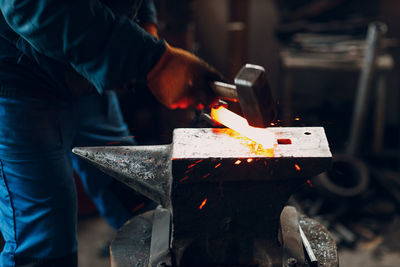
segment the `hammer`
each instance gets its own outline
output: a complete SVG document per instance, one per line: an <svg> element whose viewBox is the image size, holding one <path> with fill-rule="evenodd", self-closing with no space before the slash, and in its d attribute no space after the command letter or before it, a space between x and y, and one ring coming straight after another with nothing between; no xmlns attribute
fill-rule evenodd
<svg viewBox="0 0 400 267"><path fill-rule="evenodd" d="M234 80L234 85L216 81L211 85L216 94L220 96L224 99L238 101L244 116L250 126L262 128L267 128L276 116L276 107L268 81L265 70L262 66L247 64L239 71Z"/></svg>

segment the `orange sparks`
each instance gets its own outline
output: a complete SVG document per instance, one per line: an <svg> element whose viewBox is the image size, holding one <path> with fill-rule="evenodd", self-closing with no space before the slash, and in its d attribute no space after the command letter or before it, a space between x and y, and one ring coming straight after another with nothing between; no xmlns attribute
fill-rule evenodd
<svg viewBox="0 0 400 267"><path fill-rule="evenodd" d="M237 165L241 164L241 160L238 160L233 164Z"/></svg>
<svg viewBox="0 0 400 267"><path fill-rule="evenodd" d="M119 144L122 142L120 141L114 141L106 143L106 145L112 145Z"/></svg>
<svg viewBox="0 0 400 267"><path fill-rule="evenodd" d="M145 204L143 203L141 203L132 209L132 213L133 213L139 210L145 206Z"/></svg>
<svg viewBox="0 0 400 267"><path fill-rule="evenodd" d="M256 142L263 146L264 149L268 149L273 147L274 141L274 135L266 128L261 128L253 127L249 126L245 118L244 118L229 110L222 106L217 107L219 108L211 108L211 116L213 120L219 123L224 125L229 128L246 137L251 140Z"/></svg>
<svg viewBox="0 0 400 267"><path fill-rule="evenodd" d="M207 201L207 198L205 198L199 207L200 210L202 210L202 209L205 205Z"/></svg>
<svg viewBox="0 0 400 267"><path fill-rule="evenodd" d="M204 160L199 160L195 162L187 167L187 169L193 168L194 166L203 161Z"/></svg>
<svg viewBox="0 0 400 267"><path fill-rule="evenodd" d="M299 165L298 164L294 164L295 169L298 171L302 170L301 169Z"/></svg>
<svg viewBox="0 0 400 267"><path fill-rule="evenodd" d="M274 123L270 123L270 126L274 126L276 124Z"/></svg>
<svg viewBox="0 0 400 267"><path fill-rule="evenodd" d="M181 182L181 183L185 181L190 177L188 176L187 176L183 177L183 178L178 181Z"/></svg>
<svg viewBox="0 0 400 267"><path fill-rule="evenodd" d="M307 184L308 183L310 187L313 187L311 180L307 180Z"/></svg>
<svg viewBox="0 0 400 267"><path fill-rule="evenodd" d="M301 119L297 117L293 119L296 121L299 121Z"/></svg>
<svg viewBox="0 0 400 267"><path fill-rule="evenodd" d="M248 158L247 161L249 163L250 163L254 160L252 158Z"/></svg>
<svg viewBox="0 0 400 267"><path fill-rule="evenodd" d="M219 168L217 167L221 166L221 163L217 163L219 164L216 164L214 168Z"/></svg>
<svg viewBox="0 0 400 267"><path fill-rule="evenodd" d="M192 164L187 167L189 169L195 166L197 164L195 163Z"/></svg>
<svg viewBox="0 0 400 267"><path fill-rule="evenodd" d="M202 179L206 179L209 175L210 177L210 173L208 173L202 177L204 178Z"/></svg>
<svg viewBox="0 0 400 267"><path fill-rule="evenodd" d="M187 174L192 171L193 171L192 167L191 169L187 169L185 172L185 174Z"/></svg>

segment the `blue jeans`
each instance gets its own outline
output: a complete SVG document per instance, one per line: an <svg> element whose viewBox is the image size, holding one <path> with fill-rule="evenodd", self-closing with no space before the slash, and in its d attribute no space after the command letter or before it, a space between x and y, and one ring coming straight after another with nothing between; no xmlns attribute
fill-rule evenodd
<svg viewBox="0 0 400 267"><path fill-rule="evenodd" d="M107 92L103 95L93 95L73 102L56 99L42 99L29 97L9 98L0 96L0 229L5 241L5 246L0 256L0 266L76 266L77 239L76 235L77 213L77 204L75 187L73 177L73 164L81 176L85 188L109 223L117 229L132 215L108 189L112 179L86 163L74 157L70 153L72 146L104 145L110 142L122 142L122 144L133 144L134 142L121 116L117 99L113 92Z"/></svg>

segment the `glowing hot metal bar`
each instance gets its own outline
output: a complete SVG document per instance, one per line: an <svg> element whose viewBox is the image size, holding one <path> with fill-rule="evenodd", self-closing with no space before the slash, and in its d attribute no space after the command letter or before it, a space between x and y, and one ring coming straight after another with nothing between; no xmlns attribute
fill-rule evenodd
<svg viewBox="0 0 400 267"><path fill-rule="evenodd" d="M211 118L221 124L229 128L250 139L260 144L265 149L272 148L274 143L274 137L272 133L266 128L258 128L249 126L247 122L244 118L229 110L222 106L211 109Z"/></svg>

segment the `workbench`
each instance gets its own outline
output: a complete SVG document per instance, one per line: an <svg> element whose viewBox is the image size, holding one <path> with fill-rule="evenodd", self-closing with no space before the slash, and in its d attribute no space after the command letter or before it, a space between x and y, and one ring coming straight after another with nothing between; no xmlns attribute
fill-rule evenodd
<svg viewBox="0 0 400 267"><path fill-rule="evenodd" d="M334 53L323 53L301 52L285 48L280 51L280 56L283 73L283 90L282 94L283 118L286 126L290 126L293 119L292 103L293 83L293 74L297 71L313 71L356 72L357 74L361 71L363 62L363 57L354 57L344 54L342 55ZM385 108L388 74L394 69L394 60L390 54L382 54L377 56L376 63L376 69L375 78L377 82L375 90L374 125L373 151L378 152L382 149L385 123L385 116L384 112Z"/></svg>

